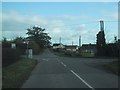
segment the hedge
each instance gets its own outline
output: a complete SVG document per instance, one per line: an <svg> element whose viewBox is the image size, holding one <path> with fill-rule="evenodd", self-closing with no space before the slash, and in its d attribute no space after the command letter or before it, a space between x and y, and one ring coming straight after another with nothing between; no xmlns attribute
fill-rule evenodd
<svg viewBox="0 0 120 90"><path fill-rule="evenodd" d="M3 68L5 66L7 66L17 61L18 59L19 61L20 55L20 54L18 50L9 48L2 48L2 64Z"/></svg>

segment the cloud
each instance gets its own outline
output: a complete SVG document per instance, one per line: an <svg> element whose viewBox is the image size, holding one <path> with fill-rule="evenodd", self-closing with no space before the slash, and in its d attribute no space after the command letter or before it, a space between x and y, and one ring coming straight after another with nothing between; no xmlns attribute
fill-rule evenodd
<svg viewBox="0 0 120 90"><path fill-rule="evenodd" d="M85 24L77 25L67 25L67 27L65 23L66 19L74 20L80 17L67 15L66 16L62 16L58 18L59 17L55 18L57 17L51 19L51 18L49 19L45 17L41 16L33 15L23 15L13 11L5 13L4 13L3 14L2 25L3 27L3 36L7 37L8 38L12 38L12 39L16 37L17 36L25 36L27 30L26 29L35 25L40 26L46 29L46 32L49 33L49 34L52 38L52 42L59 41L59 37L62 37L62 42L68 44L65 42L71 43L72 41L77 42L78 42L78 39L79 35L87 35L86 26Z"/></svg>
<svg viewBox="0 0 120 90"><path fill-rule="evenodd" d="M21 15L18 13L14 12L11 12L7 13L3 13L3 18L2 16L3 20L3 28L6 28L4 29L5 31L8 30L10 30L12 28L13 31L14 27L16 28L16 25L18 27L22 27L23 24L23 28L25 26L31 25L29 26L38 24L41 25L45 24L43 25L47 24L46 20L42 17L38 16L34 16L33 14L33 16L25 15ZM9 26L9 28L9 29L8 28L8 27L5 26Z"/></svg>
<svg viewBox="0 0 120 90"><path fill-rule="evenodd" d="M116 10L115 8L116 12L106 11L105 10L101 11L101 15L102 14L104 18L102 19L104 20L108 19L109 20L118 20L118 13L117 8Z"/></svg>
<svg viewBox="0 0 120 90"><path fill-rule="evenodd" d="M88 16L86 15L83 14L79 15L68 15L56 16L56 18L60 18L64 20L75 20L88 18Z"/></svg>
<svg viewBox="0 0 120 90"><path fill-rule="evenodd" d="M2 0L2 2L119 2L119 0L68 0L70 1L66 0L56 0L58 1L54 0L43 0L45 1L41 0Z"/></svg>
<svg viewBox="0 0 120 90"><path fill-rule="evenodd" d="M118 13L115 13L111 15L111 17L118 20Z"/></svg>
<svg viewBox="0 0 120 90"><path fill-rule="evenodd" d="M29 15L23 14L25 15L16 12L10 11L12 12L6 12L8 13L3 12L2 15L3 15L2 19L2 23L3 29L2 27L3 34L6 38L10 38L12 39L16 37L17 36L21 36L25 37L26 35L27 30L26 29L31 27L35 25L39 26L46 29L46 31L52 38L52 40L50 40L54 43L55 42L59 42L59 38L62 37L62 40L63 44L71 44L73 40L74 44L78 44L78 39L81 34L82 38L82 43L87 43L91 42L92 43L96 42L96 35L98 31L97 29L92 29L86 26L86 24L73 24L72 21L68 23L67 21L69 21L66 19L74 20L80 18L81 18L81 16L65 15L64 17L64 15L58 18L57 16L55 17L46 17L38 15ZM73 25L70 25L71 24Z"/></svg>

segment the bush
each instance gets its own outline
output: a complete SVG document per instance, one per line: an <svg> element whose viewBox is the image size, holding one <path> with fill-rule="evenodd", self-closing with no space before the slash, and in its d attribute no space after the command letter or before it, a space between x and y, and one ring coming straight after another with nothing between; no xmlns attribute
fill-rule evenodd
<svg viewBox="0 0 120 90"><path fill-rule="evenodd" d="M11 48L11 42L6 41L2 41L2 47L5 48Z"/></svg>
<svg viewBox="0 0 120 90"><path fill-rule="evenodd" d="M27 47L27 45L22 43L17 43L16 46L17 51L18 50L20 54L25 54Z"/></svg>
<svg viewBox="0 0 120 90"><path fill-rule="evenodd" d="M31 48L33 50L33 54L39 54L42 48L40 48L38 44L34 42L29 42L28 48Z"/></svg>
<svg viewBox="0 0 120 90"><path fill-rule="evenodd" d="M7 66L17 61L18 59L19 61L20 55L20 54L18 50L9 48L3 48L2 51L2 64L3 68L5 66Z"/></svg>
<svg viewBox="0 0 120 90"><path fill-rule="evenodd" d="M74 51L65 51L65 55L72 56L76 56L76 52Z"/></svg>

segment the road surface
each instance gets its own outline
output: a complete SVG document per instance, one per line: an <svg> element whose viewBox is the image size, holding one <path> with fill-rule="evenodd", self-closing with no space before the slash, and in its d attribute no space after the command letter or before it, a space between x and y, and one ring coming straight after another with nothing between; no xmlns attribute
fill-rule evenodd
<svg viewBox="0 0 120 90"><path fill-rule="evenodd" d="M60 57L53 54L50 50L46 49L42 55L33 56L38 60L38 63L34 70L32 72L28 80L23 84L22 88L90 88L90 90L96 90L96 88L118 88L118 76L103 68L101 65L105 64L114 60L110 59L101 59L83 58L65 57Z"/></svg>

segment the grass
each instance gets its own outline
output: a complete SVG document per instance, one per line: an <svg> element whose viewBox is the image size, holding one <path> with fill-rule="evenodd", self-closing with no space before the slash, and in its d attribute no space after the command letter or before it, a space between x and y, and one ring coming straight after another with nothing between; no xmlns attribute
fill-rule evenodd
<svg viewBox="0 0 120 90"><path fill-rule="evenodd" d="M114 73L118 75L120 75L119 70L120 62L116 61L114 61L106 66Z"/></svg>
<svg viewBox="0 0 120 90"><path fill-rule="evenodd" d="M2 69L2 77L3 75L2 80L2 88L20 88L25 81L29 76L34 67L37 63L37 61L32 59L26 59L28 58L20 60L19 61L13 64Z"/></svg>

